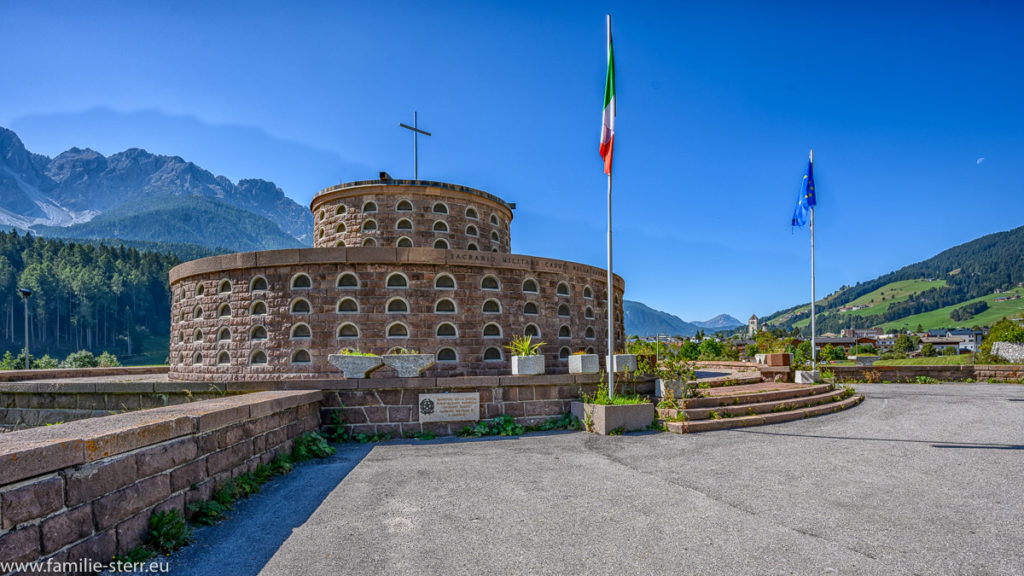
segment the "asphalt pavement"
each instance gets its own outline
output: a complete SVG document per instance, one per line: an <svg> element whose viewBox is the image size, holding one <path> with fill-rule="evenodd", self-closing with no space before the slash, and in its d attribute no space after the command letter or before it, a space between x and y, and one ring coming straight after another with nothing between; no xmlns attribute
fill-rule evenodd
<svg viewBox="0 0 1024 576"><path fill-rule="evenodd" d="M359 575L516 574L1024 574L1024 386L977 384L909 385L857 385L867 401L846 412L778 425L686 435L652 433L607 437L578 432L476 441L453 440L340 446L336 457L300 467L239 507L228 522L199 532L198 542L169 558L172 574Z"/></svg>

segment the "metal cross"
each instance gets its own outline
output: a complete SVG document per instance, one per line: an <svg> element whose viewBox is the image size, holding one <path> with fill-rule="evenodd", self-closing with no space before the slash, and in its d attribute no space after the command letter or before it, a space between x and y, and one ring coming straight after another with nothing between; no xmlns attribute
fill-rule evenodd
<svg viewBox="0 0 1024 576"><path fill-rule="evenodd" d="M400 127L410 130L414 133L414 179L418 180L418 135L421 134L428 136L432 135L431 133L418 128L418 113L414 110L414 122L413 126L409 126L403 123L400 123Z"/></svg>

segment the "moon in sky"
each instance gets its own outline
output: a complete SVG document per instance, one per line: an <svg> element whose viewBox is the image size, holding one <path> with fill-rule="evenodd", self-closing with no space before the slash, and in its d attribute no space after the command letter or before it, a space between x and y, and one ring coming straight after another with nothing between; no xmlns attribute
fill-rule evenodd
<svg viewBox="0 0 1024 576"><path fill-rule="evenodd" d="M976 162L977 165L979 165L986 159L983 157L979 157Z"/></svg>

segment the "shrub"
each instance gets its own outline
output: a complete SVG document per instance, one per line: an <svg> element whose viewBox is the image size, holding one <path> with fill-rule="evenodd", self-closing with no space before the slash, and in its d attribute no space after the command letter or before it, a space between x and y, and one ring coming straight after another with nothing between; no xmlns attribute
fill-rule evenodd
<svg viewBox="0 0 1024 576"><path fill-rule="evenodd" d="M9 370L21 370L25 369L25 353L23 349L16 357L9 351L6 352L0 360L0 369ZM29 355L30 367L34 367L37 361L33 356Z"/></svg>
<svg viewBox="0 0 1024 576"><path fill-rule="evenodd" d="M66 368L83 368L98 367L98 361L90 351L86 350L80 350L80 351L69 354L65 360L61 363L61 367Z"/></svg>
<svg viewBox="0 0 1024 576"><path fill-rule="evenodd" d="M60 361L45 354L43 357L32 360L31 365L33 369L54 369L59 367Z"/></svg>
<svg viewBox="0 0 1024 576"><path fill-rule="evenodd" d="M984 340L980 348L978 356L978 360L983 363L996 362L1006 362L1002 358L991 355L992 344L999 341L1005 342L1024 343L1024 326L1022 326L1012 319L1005 318L993 324L988 335Z"/></svg>
<svg viewBox="0 0 1024 576"><path fill-rule="evenodd" d="M901 334L894 340L893 351L904 354L912 352L916 346L912 338L905 334Z"/></svg>
<svg viewBox="0 0 1024 576"><path fill-rule="evenodd" d="M101 367L120 367L121 365L117 357L114 355L106 351L104 351L100 356L96 358L97 365Z"/></svg>
<svg viewBox="0 0 1024 576"><path fill-rule="evenodd" d="M716 340L708 338L701 342L698 348L700 358L707 359L713 359L719 357L722 353L722 345Z"/></svg>

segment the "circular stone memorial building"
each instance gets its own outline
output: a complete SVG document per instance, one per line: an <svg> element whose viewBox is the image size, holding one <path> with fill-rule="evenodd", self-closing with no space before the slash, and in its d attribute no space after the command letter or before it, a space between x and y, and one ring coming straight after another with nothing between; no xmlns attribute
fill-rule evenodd
<svg viewBox="0 0 1024 576"><path fill-rule="evenodd" d="M548 373L567 372L569 354L581 350L605 356L607 344L606 270L582 264L511 253L510 226L514 205L482 191L445 182L386 179L345 183L322 190L313 198L314 248L241 253L204 258L179 265L170 271L171 307L170 378L174 380L215 381L305 379L341 377L341 373L327 359L345 347L379 355L400 348L435 354L437 364L424 375L445 376L497 375L510 373L510 353L503 347L516 335L531 335L542 342ZM623 342L622 278L614 278L616 342Z"/></svg>

